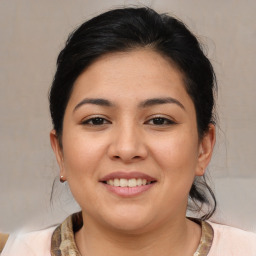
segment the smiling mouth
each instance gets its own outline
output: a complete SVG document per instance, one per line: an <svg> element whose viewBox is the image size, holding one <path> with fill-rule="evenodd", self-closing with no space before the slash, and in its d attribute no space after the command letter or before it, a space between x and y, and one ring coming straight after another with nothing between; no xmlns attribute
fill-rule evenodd
<svg viewBox="0 0 256 256"><path fill-rule="evenodd" d="M114 179L110 179L105 181L101 181L105 184L115 187L131 187L129 188L135 187L146 186L156 182L157 181L150 181L146 179L136 178L127 179L121 178L116 178Z"/></svg>
<svg viewBox="0 0 256 256"><path fill-rule="evenodd" d="M121 197L128 198L136 196L138 196L149 190L154 186L157 181L156 179L144 173L138 172L128 172L121 171L117 172L114 172L110 173L99 180L104 186L107 190L116 195Z"/></svg>

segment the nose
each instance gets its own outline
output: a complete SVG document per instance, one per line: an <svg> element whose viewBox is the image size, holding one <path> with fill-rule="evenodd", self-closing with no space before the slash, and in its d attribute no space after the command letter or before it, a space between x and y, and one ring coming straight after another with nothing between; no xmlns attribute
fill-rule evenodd
<svg viewBox="0 0 256 256"><path fill-rule="evenodd" d="M113 135L111 141L111 143L108 149L108 153L110 158L114 160L119 160L124 162L125 163L137 162L146 158L148 154L148 151L145 143L143 139L143 135L138 128L135 127L130 125L126 125L128 126L123 126L118 128L113 131Z"/></svg>

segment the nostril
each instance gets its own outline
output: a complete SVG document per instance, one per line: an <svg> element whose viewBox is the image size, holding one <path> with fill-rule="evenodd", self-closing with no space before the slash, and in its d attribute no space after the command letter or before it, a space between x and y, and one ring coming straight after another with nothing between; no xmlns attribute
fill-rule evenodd
<svg viewBox="0 0 256 256"><path fill-rule="evenodd" d="M138 156L135 156L130 159L140 159L142 157ZM121 157L117 155L112 157L116 159L121 159Z"/></svg>

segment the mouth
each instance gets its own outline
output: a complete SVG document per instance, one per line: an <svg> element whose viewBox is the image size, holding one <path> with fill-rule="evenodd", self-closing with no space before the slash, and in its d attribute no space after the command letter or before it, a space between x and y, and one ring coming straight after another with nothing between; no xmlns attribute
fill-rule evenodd
<svg viewBox="0 0 256 256"><path fill-rule="evenodd" d="M105 181L101 181L105 184L116 187L130 187L130 188L139 186L143 186L151 184L157 182L155 181L150 181L146 179L142 179L140 178L136 179L136 178L127 179L121 178L122 179L116 178L114 179L110 179Z"/></svg>
<svg viewBox="0 0 256 256"><path fill-rule="evenodd" d="M134 172L126 173L128 172L117 172L109 174L107 176L103 177L100 181L105 187L108 190L120 196L124 197L128 197L135 196L144 192L151 188L157 181L156 179L148 175L142 173Z"/></svg>

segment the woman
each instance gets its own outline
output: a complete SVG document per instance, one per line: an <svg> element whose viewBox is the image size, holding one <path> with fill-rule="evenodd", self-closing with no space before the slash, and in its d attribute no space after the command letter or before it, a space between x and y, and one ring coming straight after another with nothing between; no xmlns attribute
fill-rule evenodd
<svg viewBox="0 0 256 256"><path fill-rule="evenodd" d="M148 8L127 8L113 10L102 14L82 24L69 38L57 61L57 69L50 93L50 108L53 124L53 129L50 134L51 144L60 168L60 182L67 182L75 199L81 207L81 212L67 218L61 225L44 230L9 238L2 255L162 255L190 256L195 255L256 255L256 236L247 232L205 221L213 214L216 206L214 195L205 182L203 177L207 166L210 161L215 142L214 107L215 79L214 72L210 62L204 54L196 38L183 23L167 15L161 15ZM197 210L204 209L202 219L186 218L188 202L193 203ZM212 196L213 206L211 205L207 195ZM205 210L204 204L208 205L209 209Z"/></svg>

